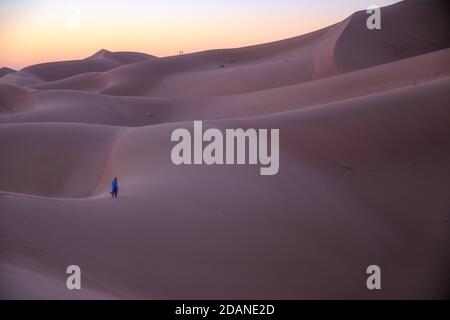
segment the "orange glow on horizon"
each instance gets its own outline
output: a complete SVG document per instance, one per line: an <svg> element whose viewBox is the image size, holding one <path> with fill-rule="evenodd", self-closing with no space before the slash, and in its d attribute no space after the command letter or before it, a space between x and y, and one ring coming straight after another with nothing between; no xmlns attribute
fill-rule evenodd
<svg viewBox="0 0 450 320"><path fill-rule="evenodd" d="M215 7L200 0L189 0L191 5L195 3L198 7L192 7L185 4L167 4L159 1L141 2L134 0L139 6L122 6L99 1L94 4L80 0L79 12L71 12L70 4L66 0L56 1L19 0L28 4L17 8L15 4L0 4L0 67L5 66L16 69L38 63L64 60L83 59L102 49L113 51L134 51L148 53L159 57L175 55L181 50L188 53L212 49L239 47L280 40L314 31L345 19L354 9L336 11L337 6L334 10L325 11L320 5L302 5L302 10L294 10L290 2L291 9L273 4L269 7L260 8L257 2L251 7L232 0L220 8ZM75 13L78 23L75 28L71 23Z"/></svg>

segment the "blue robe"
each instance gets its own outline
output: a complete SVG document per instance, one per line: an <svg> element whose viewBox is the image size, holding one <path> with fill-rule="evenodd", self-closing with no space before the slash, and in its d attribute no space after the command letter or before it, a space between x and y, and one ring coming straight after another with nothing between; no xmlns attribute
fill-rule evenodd
<svg viewBox="0 0 450 320"><path fill-rule="evenodd" d="M113 180L112 185L112 191L114 192L118 191L118 182L117 180Z"/></svg>

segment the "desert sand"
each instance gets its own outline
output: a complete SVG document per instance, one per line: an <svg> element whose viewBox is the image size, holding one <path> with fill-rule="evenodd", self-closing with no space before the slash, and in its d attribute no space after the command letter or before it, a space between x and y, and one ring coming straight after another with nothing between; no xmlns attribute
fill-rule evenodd
<svg viewBox="0 0 450 320"><path fill-rule="evenodd" d="M45 63L18 70L0 69L0 298L124 299L133 298L166 299L370 299L447 298L449 293L450 137L450 63L449 4L444 0L423 1L409 0L382 9L382 30L368 30L365 26L366 12L358 12L331 27L290 39L242 48L216 50L159 58L147 54L101 50L85 60ZM274 176L260 176L257 166L175 166L171 161L171 132L176 128L191 128L193 120L200 120L209 128L280 128L280 172ZM66 290L66 266L74 264L81 266L83 289L75 292ZM382 268L382 291L369 291L366 286L366 267L374 263ZM110 199L110 182L117 175L120 183L119 199Z"/></svg>

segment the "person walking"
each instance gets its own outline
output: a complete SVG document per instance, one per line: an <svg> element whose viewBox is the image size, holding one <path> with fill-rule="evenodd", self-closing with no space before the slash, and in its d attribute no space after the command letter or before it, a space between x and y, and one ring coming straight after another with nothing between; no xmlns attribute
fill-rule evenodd
<svg viewBox="0 0 450 320"><path fill-rule="evenodd" d="M111 192L112 198L117 198L118 194L118 181L116 176L112 182L112 190Z"/></svg>

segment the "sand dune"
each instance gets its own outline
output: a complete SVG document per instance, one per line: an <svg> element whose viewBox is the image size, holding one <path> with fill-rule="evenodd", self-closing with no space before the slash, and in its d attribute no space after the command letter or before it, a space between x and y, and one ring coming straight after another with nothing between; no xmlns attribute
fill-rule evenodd
<svg viewBox="0 0 450 320"><path fill-rule="evenodd" d="M45 63L35 65L24 68L19 71L15 71L8 68L3 68L0 72L0 77L5 76L0 79L0 83L17 85L22 86L28 86L42 84L49 81L53 81L85 73L105 71L124 65L146 60L156 59L156 57L147 54L134 52L113 52L103 49L93 55L84 59L80 60L64 61Z"/></svg>
<svg viewBox="0 0 450 320"><path fill-rule="evenodd" d="M448 295L450 187L450 47L444 11L447 4L439 0L423 2L410 0L383 9L383 30L367 34L363 13L357 13L333 26L300 37L243 48L216 50L163 58L134 53L113 53L103 50L84 60L36 65L0 78L0 298L124 298L245 299L358 298L444 298ZM193 120L203 120L206 128L280 128L280 174L263 178L256 166L175 166L170 159L170 133L177 128L192 128ZM65 288L65 268L73 263L82 267L85 290L70 293ZM366 290L366 269L372 263L383 267L383 291L375 292ZM108 189L114 176L120 177L120 198L111 201Z"/></svg>
<svg viewBox="0 0 450 320"><path fill-rule="evenodd" d="M20 71L16 71L14 72L10 72L0 78L0 84L5 84L19 86L26 87L44 82L41 80L36 76L26 72Z"/></svg>
<svg viewBox="0 0 450 320"><path fill-rule="evenodd" d="M13 246L2 254L16 260L19 253L39 260L39 252L33 253L25 245L29 238L21 236L33 228L33 241L58 267L76 259L85 267L88 279L94 279L104 286L114 283L117 297L126 297L132 293L142 297L186 298L225 297L249 298L290 297L371 297L370 293L358 284L365 275L357 276L360 267L375 259L389 270L386 281L393 284L382 297L439 297L445 288L446 274L443 270L448 261L448 232L443 222L448 208L447 196L449 167L450 156L448 94L449 78L389 93L254 119L213 121L207 124L216 127L263 127L276 125L282 131L282 170L278 176L267 180L258 176L255 168L218 168L195 167L184 169L175 167L166 159L171 146L167 138L173 128L191 123L129 128L118 135L98 187L97 193L106 192L112 173L122 177L123 194L117 203L103 196L81 200L47 199L8 194L2 196L2 207L17 218L2 224L1 234L8 239L16 239ZM22 222L31 206L40 213L31 224ZM56 247L52 239L60 239L62 243ZM177 285L171 286L164 280L169 278ZM310 267L322 265L312 273ZM56 210L61 218L55 220ZM106 127L98 127L98 133ZM333 286L325 285L332 280Z"/></svg>
<svg viewBox="0 0 450 320"><path fill-rule="evenodd" d="M127 64L142 61L155 59L155 57L147 54L130 52L113 52L103 49L95 54L85 59L81 60L54 62L35 65L22 69L21 71L35 76L44 81L53 81L84 73L106 71Z"/></svg>
<svg viewBox="0 0 450 320"><path fill-rule="evenodd" d="M382 29L374 32L366 28L361 28L366 22L367 16L363 11L354 14L346 30L340 37L335 46L335 59L336 67L339 72L345 72L352 71L419 55L438 50L448 48L450 37L449 33L450 23L448 16L450 9L450 3L445 0L437 0L429 1L414 0L405 1L381 9L382 23Z"/></svg>
<svg viewBox="0 0 450 320"><path fill-rule="evenodd" d="M242 93L295 84L326 76L334 73L334 67L332 49L340 34L348 22L347 20L330 27L307 35L272 43L242 48L210 51L145 61L113 69L108 72L85 74L43 84L33 85L34 89L72 89L89 91L112 95L130 96L189 97L206 97Z"/></svg>
<svg viewBox="0 0 450 320"><path fill-rule="evenodd" d="M47 123L30 123L20 125L8 124L0 126L0 142L2 149L0 190L29 194L51 196L85 197L90 195L102 172L102 168L115 133L115 129L106 127L102 130L92 126L83 124ZM11 143L15 141L20 141L20 143Z"/></svg>
<svg viewBox="0 0 450 320"><path fill-rule="evenodd" d="M10 73L12 73L16 71L10 68L4 67L2 68L0 68L0 77L2 77Z"/></svg>
<svg viewBox="0 0 450 320"><path fill-rule="evenodd" d="M356 13L349 18L333 26L302 36L272 43L242 48L211 51L145 61L125 66L101 73L85 74L58 81L32 86L37 89L70 89L92 91L106 94L127 96L190 97L205 97L234 94L290 85L341 73L365 68L447 48L450 38L446 32L449 28L446 12L447 4L446 0L435 0L432 6L416 0L411 0L407 4L401 3L383 9L383 30L372 32L365 27L366 14L362 12Z"/></svg>
<svg viewBox="0 0 450 320"><path fill-rule="evenodd" d="M74 122L129 126L137 126L200 119L234 118L268 114L308 107L396 89L448 77L450 73L450 48L412 58L328 78L318 81L313 81L282 87L227 96L211 97L206 99L190 98L121 97L95 94L71 90L46 90L33 92L32 96L36 101L34 110L6 115L0 118L0 123L25 122ZM64 102L71 99L70 105Z"/></svg>

